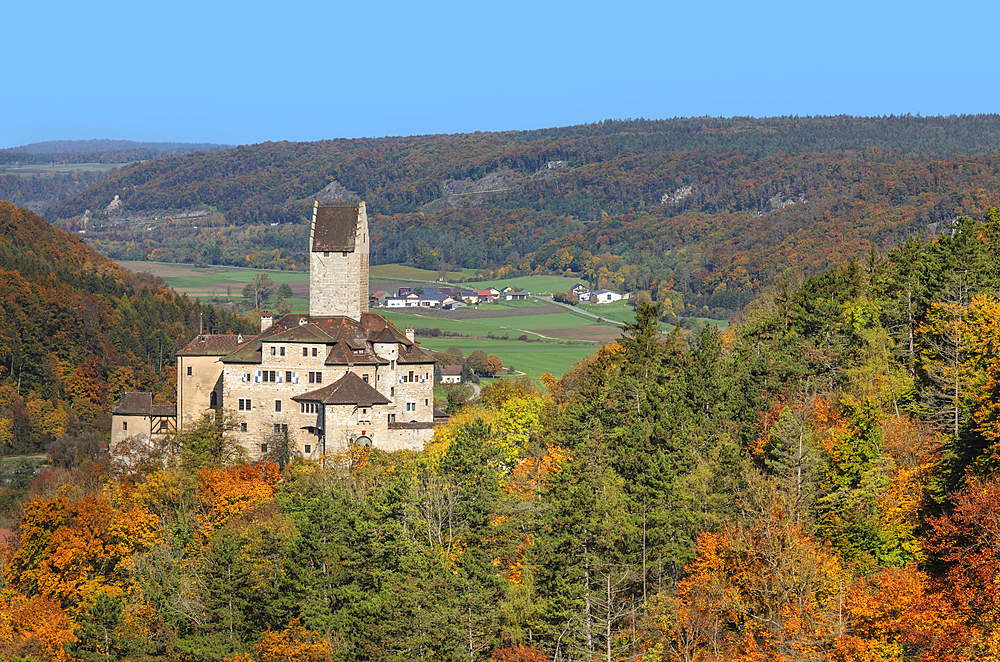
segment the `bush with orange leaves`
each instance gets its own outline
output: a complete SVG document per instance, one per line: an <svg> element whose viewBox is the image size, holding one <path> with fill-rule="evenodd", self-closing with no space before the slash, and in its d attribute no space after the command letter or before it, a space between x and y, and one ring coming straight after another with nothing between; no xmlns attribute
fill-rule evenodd
<svg viewBox="0 0 1000 662"><path fill-rule="evenodd" d="M494 650L490 658L491 662L550 662L550 656L534 647L529 647L518 644L519 645Z"/></svg>
<svg viewBox="0 0 1000 662"><path fill-rule="evenodd" d="M54 601L38 596L29 598L21 594L12 594L6 591L4 596L0 598L0 659L43 659L55 662L68 662L72 659L62 644L78 641L73 629L73 624L63 610Z"/></svg>
<svg viewBox="0 0 1000 662"><path fill-rule="evenodd" d="M317 632L304 629L296 618L282 632L267 631L260 642L254 646L254 654L240 653L230 657L224 658L224 662L326 662L332 659L332 646Z"/></svg>

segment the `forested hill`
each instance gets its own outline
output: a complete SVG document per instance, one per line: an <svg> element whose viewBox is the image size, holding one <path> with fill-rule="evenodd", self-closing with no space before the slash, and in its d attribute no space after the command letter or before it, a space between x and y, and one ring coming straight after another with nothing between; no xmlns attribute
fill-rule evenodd
<svg viewBox="0 0 1000 662"><path fill-rule="evenodd" d="M290 268L305 264L302 229L282 226L306 223L312 200L365 199L371 216L374 263L409 262L432 268L441 264L490 270L488 276L571 270L596 286L642 292L683 312L730 316L779 274L791 268L814 273L859 253L870 241L887 248L915 233L935 235L960 214L980 214L997 200L1000 159L1000 115L952 117L814 118L634 120L535 131L263 144L154 160L119 169L86 191L50 208L46 216L70 229L83 229L82 216L89 209L88 235L100 251L117 259L154 259Z"/></svg>
<svg viewBox="0 0 1000 662"><path fill-rule="evenodd" d="M132 275L88 247L83 241L57 228L31 212L0 201L0 453L38 451L60 435L92 431L106 432L110 408L125 391L153 391L166 401L173 390L174 353L198 332L200 320L210 331L252 331L245 320L180 297L150 276Z"/></svg>
<svg viewBox="0 0 1000 662"><path fill-rule="evenodd" d="M125 140L91 139L86 140L46 141L10 148L0 149L0 163L40 164L53 163L122 163L201 151L217 151L231 148L231 145L205 143L141 142Z"/></svg>

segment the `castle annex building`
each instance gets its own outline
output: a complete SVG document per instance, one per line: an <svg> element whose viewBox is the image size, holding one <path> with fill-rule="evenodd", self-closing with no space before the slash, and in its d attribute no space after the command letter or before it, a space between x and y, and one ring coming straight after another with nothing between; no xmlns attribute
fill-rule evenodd
<svg viewBox="0 0 1000 662"><path fill-rule="evenodd" d="M310 315L290 314L274 319L264 313L259 336L213 335L199 335L177 354L177 427L188 428L205 414L226 409L234 414L238 428L230 433L257 459L288 437L294 450L308 458L345 450L351 441L388 450L408 449L421 450L432 436L435 419L433 404L434 360L417 346L410 329L404 334L380 315L368 312L369 238L365 203L354 206L314 206L310 242ZM129 435L121 427L116 408L111 444Z"/></svg>

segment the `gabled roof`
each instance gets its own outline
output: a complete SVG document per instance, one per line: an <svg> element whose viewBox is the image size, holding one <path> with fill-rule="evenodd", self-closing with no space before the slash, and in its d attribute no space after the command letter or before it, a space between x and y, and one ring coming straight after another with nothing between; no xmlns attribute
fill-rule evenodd
<svg viewBox="0 0 1000 662"><path fill-rule="evenodd" d="M242 336L234 334L203 334L197 336L183 348L178 351L178 355L193 356L224 356L233 352L240 343Z"/></svg>
<svg viewBox="0 0 1000 662"><path fill-rule="evenodd" d="M462 371L462 365L445 365L440 368L442 375L453 376L460 376Z"/></svg>
<svg viewBox="0 0 1000 662"><path fill-rule="evenodd" d="M301 324L289 329L281 331L264 339L269 342L314 342L321 343L330 342L332 338L316 324Z"/></svg>
<svg viewBox="0 0 1000 662"><path fill-rule="evenodd" d="M313 252L324 251L354 251L359 214L357 205L351 206L326 205L316 207L316 217L313 232Z"/></svg>
<svg viewBox="0 0 1000 662"><path fill-rule="evenodd" d="M135 392L131 393L125 393L121 398L113 410L112 414L129 415L150 415L152 404L152 393L146 392Z"/></svg>
<svg viewBox="0 0 1000 662"><path fill-rule="evenodd" d="M401 347L399 354L398 363L403 364L430 363L434 363L435 359L420 349L417 345L413 345Z"/></svg>
<svg viewBox="0 0 1000 662"><path fill-rule="evenodd" d="M368 348L366 343L359 353L353 348L346 343L337 342L330 350L325 361L325 365L363 365L388 364L390 361L382 359L376 355Z"/></svg>
<svg viewBox="0 0 1000 662"><path fill-rule="evenodd" d="M355 405L366 407L370 407L376 404L389 404L390 400L384 396L353 372L349 372L335 382L325 387L303 394L291 397L296 401L317 401L324 404Z"/></svg>
<svg viewBox="0 0 1000 662"><path fill-rule="evenodd" d="M134 392L124 394L111 413L119 415L138 415L160 417L176 417L177 405L157 405L152 403L152 393L146 392Z"/></svg>

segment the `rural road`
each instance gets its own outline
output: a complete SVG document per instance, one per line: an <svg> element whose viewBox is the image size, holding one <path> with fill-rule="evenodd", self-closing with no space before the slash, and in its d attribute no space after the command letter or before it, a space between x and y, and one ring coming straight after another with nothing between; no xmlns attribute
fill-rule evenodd
<svg viewBox="0 0 1000 662"><path fill-rule="evenodd" d="M575 313L592 318L593 318L602 322L607 322L619 326L624 326L624 323L614 320L605 318L600 316L567 304L555 301L551 296L535 295L535 298L563 307Z"/></svg>

